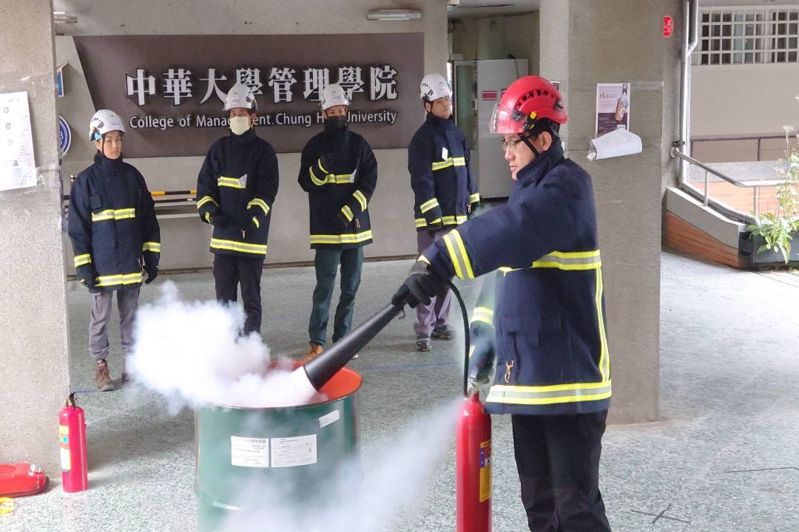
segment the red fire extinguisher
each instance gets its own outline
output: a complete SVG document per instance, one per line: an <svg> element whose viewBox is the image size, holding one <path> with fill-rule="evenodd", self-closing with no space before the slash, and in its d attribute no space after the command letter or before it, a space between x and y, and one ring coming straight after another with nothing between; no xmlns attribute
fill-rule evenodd
<svg viewBox="0 0 799 532"><path fill-rule="evenodd" d="M464 400L459 417L456 441L456 532L491 532L491 420L481 404L477 393L474 393Z"/></svg>
<svg viewBox="0 0 799 532"><path fill-rule="evenodd" d="M84 410L76 405L74 394L72 392L59 414L59 438L60 458L62 473L62 484L64 492L76 492L88 489L86 431Z"/></svg>

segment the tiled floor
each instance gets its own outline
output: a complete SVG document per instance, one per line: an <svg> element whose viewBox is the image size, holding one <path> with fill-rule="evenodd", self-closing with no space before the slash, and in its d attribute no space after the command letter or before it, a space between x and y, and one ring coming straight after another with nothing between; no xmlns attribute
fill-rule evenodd
<svg viewBox="0 0 799 532"><path fill-rule="evenodd" d="M601 485L614 531L799 531L799 401L795 396L799 376L799 276L785 272L752 274L698 262L666 252L662 255L661 422L609 427L604 440ZM460 392L460 352L455 343L436 342L432 353L415 353L410 319L393 321L350 365L364 376L359 403L364 489L343 494L331 488L329 508L310 504L291 507L278 494L249 490L253 498L264 497L262 520L249 521L250 530L387 531L454 531L454 455L451 438L452 409ZM87 413L90 467L90 490L75 494L62 493L57 472L48 493L18 500L14 513L0 516L0 530L51 531L136 531L195 530L193 412L169 413L162 398L130 387L110 393L86 393L81 402ZM263 276L265 317L264 336L274 353L298 354L305 349L313 276L311 268L268 269ZM519 500L508 417L493 417L493 530L515 532L527 528ZM356 323L381 309L409 268L410 261L367 263L357 303ZM86 343L89 298L77 287L68 293L73 347L73 382L76 388L92 389L92 361L80 350ZM210 272L170 276L186 298L208 299L214 296ZM265 527L267 513L298 524ZM143 290L142 302L153 300L157 291L151 285ZM467 302L474 300L474 286L463 286ZM112 373L119 368L119 352L111 354Z"/></svg>

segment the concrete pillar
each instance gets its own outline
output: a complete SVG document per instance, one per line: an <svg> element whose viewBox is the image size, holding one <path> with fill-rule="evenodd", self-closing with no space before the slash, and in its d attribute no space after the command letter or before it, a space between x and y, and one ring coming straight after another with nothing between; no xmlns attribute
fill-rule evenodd
<svg viewBox="0 0 799 532"><path fill-rule="evenodd" d="M605 290L612 369L613 395L610 417L613 422L643 422L659 419L659 398L660 265L662 184L665 174L674 172L674 166L668 159L668 147L677 135L675 93L679 87L679 32L666 39L662 33L663 15L673 16L675 28L679 28L681 13L680 0L542 0L540 13L541 43L541 74L560 83L569 117L568 127L562 130L568 156L592 174L597 203L600 241L604 268ZM643 154L593 162L586 161L589 140L594 136L596 82L631 82L631 130L643 138Z"/></svg>
<svg viewBox="0 0 799 532"><path fill-rule="evenodd" d="M0 5L0 48L3 52L3 64L0 73L0 93L26 91L29 99L36 164L40 170L38 184L31 188L0 192L0 225L4 239L3 258L0 262L0 355L2 366L0 376L0 462L29 461L42 465L51 477L57 475L59 467L57 413L68 391L68 341L64 267L62 249L60 189L54 85L54 50L51 0L4 0Z"/></svg>

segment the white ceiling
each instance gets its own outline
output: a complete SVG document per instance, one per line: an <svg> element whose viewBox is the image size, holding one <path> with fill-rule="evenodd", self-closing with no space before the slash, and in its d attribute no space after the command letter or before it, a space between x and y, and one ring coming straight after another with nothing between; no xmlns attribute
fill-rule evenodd
<svg viewBox="0 0 799 532"><path fill-rule="evenodd" d="M540 6L540 0L448 0L448 18L453 19L472 17L498 16L522 13L527 13L538 10Z"/></svg>

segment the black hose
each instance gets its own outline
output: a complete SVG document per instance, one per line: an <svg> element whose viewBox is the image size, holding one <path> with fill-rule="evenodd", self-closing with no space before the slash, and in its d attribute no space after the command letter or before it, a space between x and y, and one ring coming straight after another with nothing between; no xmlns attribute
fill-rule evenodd
<svg viewBox="0 0 799 532"><path fill-rule="evenodd" d="M468 313L464 301L452 280L448 280L447 283L458 301L461 310L464 330L464 350L465 348L463 375L463 391L464 397L468 397L468 381L469 359L470 335Z"/></svg>

